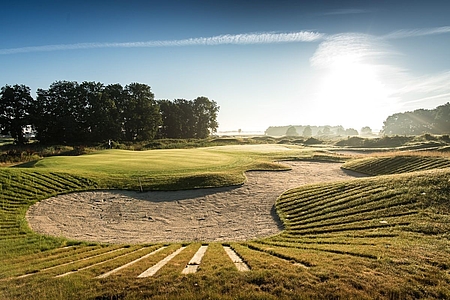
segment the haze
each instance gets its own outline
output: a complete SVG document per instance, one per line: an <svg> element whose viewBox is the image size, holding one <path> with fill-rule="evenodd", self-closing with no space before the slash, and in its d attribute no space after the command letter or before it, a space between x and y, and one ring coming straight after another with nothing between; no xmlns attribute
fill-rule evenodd
<svg viewBox="0 0 450 300"><path fill-rule="evenodd" d="M403 1L371 1L314 1L310 3L302 1L225 1L221 4L214 1L167 1L163 3L152 1L10 1L2 5L0 57L0 85L26 84L34 92L39 88L47 89L56 80L83 81L98 81L106 84L138 82L150 85L157 99L193 99L199 96L205 96L216 101L221 107L219 114L219 131L263 131L269 126L300 125L338 125L359 129L364 126L381 129L384 121L390 114L421 108L430 109L450 101L450 61L447 56L450 45L450 3L446 1Z"/></svg>

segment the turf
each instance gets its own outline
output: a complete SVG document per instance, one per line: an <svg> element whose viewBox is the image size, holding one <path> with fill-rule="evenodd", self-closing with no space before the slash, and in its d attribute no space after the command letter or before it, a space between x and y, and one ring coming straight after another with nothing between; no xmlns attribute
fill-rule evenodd
<svg viewBox="0 0 450 300"><path fill-rule="evenodd" d="M95 279L99 275L164 246L160 244L140 245L106 245L68 240L62 237L49 237L36 234L29 229L24 217L29 205L53 195L75 191L121 186L140 187L133 179L140 176L142 181L154 178L159 184L149 183L147 188L173 187L177 180L186 186L195 178L199 185L224 184L212 179L211 174L221 174L239 182L242 170L280 167L270 161L277 159L314 157L312 151L299 148L250 146L206 148L186 151L134 152L106 151L78 157L55 157L36 162L33 167L0 169L1 194L0 203L0 299L228 299L336 299L340 298L369 299L450 299L450 169L446 167L430 168L430 156L419 156L413 161L401 157L402 167L392 167L389 172L406 172L347 181L305 186L287 191L279 197L275 207L286 228L280 235L264 239L229 244L250 268L251 272L238 272L219 243L211 243L196 274L182 275L181 271L201 244L197 243L185 243L186 248L153 277L137 279L137 275L183 245L171 244L149 258L104 279ZM383 167L393 165L378 157L373 157L370 164L352 163L356 171L361 164L369 174L379 174ZM125 183L114 183L113 178L123 178ZM69 272L67 276L54 278ZM197 166L188 162L196 161Z"/></svg>
<svg viewBox="0 0 450 300"><path fill-rule="evenodd" d="M48 157L41 160L16 166L18 169L49 170L56 172L68 172L91 179L101 186L109 188L124 189L163 190L235 185L243 183L245 179L243 173L248 170L257 170L286 169L283 165L271 163L275 159L288 158L292 156L300 157L310 155L311 149L295 146L273 145L246 145L242 146L228 146L191 149L173 149L140 151L118 150L104 150L81 156L58 156Z"/></svg>

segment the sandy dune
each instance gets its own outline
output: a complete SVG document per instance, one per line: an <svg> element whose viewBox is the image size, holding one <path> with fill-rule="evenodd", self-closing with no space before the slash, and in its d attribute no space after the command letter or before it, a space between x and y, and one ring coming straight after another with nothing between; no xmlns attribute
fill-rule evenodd
<svg viewBox="0 0 450 300"><path fill-rule="evenodd" d="M342 171L339 163L301 162L285 162L293 169L290 171L246 172L247 181L243 186L181 191L139 193L131 191L98 191L75 193L49 198L33 205L26 214L30 226L35 232L56 236L62 236L73 239L111 243L133 243L195 241L237 241L269 236L280 232L282 228L274 209L275 200L285 190L307 184L321 182L344 180L362 175Z"/></svg>

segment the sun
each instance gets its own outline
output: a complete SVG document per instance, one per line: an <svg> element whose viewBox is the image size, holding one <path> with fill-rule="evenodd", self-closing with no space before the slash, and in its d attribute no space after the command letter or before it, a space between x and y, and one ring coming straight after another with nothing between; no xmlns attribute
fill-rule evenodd
<svg viewBox="0 0 450 300"><path fill-rule="evenodd" d="M380 70L378 66L373 64L363 62L357 56L349 54L335 57L329 65L321 71L316 89L315 101L326 124L339 124L343 125L358 124L362 127L374 122L373 118L381 113L384 105L389 99L389 90L383 82L380 74Z"/></svg>

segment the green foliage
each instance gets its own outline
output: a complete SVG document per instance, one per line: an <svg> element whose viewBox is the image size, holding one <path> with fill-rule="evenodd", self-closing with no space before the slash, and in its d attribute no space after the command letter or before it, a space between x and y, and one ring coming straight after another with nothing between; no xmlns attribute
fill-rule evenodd
<svg viewBox="0 0 450 300"><path fill-rule="evenodd" d="M71 144L85 142L99 142L107 139L142 140L152 139L156 134L161 121L158 106L148 85L136 83L132 83L124 87L116 84L105 87L101 83L91 82L84 82L80 85L76 82L59 81L52 84L48 90L38 89L37 98L33 107L33 124L37 131L37 137L41 142L50 143Z"/></svg>
<svg viewBox="0 0 450 300"><path fill-rule="evenodd" d="M17 144L24 144L26 140L24 132L26 126L30 124L30 113L32 109L32 104L33 98L31 97L30 88L23 85L16 85L12 86L6 85L0 89L0 134L8 134L8 132Z"/></svg>
<svg viewBox="0 0 450 300"><path fill-rule="evenodd" d="M173 101L165 100L158 101L161 109L162 121L162 126L160 132L160 136L164 138L189 138L196 138L203 139L216 132L218 127L217 116L219 108L214 100L210 100L206 97L199 97L194 100L190 101L183 99L177 99Z"/></svg>
<svg viewBox="0 0 450 300"><path fill-rule="evenodd" d="M387 135L418 135L426 133L441 134L446 134L450 133L450 103L447 103L432 110L418 109L411 112L397 113L388 117L384 122L383 133Z"/></svg>
<svg viewBox="0 0 450 300"><path fill-rule="evenodd" d="M216 102L205 97L199 97L191 101L180 99L171 102L167 100L156 101L150 87L146 84L132 83L123 87L119 83L105 86L101 83L95 82L84 82L80 84L74 81L56 81L46 90L38 88L36 101L31 97L29 88L23 85L4 86L0 94L0 133L9 134L20 144L25 144L24 130L26 126L30 125L37 131L37 139L42 143L71 144L102 142L109 140L132 141L142 141L154 139L158 133L160 137L171 138L198 138L203 139L216 132L218 127L217 118L219 107Z"/></svg>

